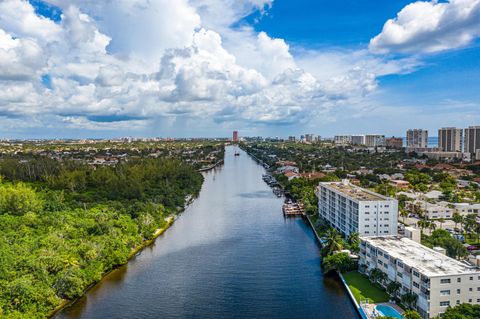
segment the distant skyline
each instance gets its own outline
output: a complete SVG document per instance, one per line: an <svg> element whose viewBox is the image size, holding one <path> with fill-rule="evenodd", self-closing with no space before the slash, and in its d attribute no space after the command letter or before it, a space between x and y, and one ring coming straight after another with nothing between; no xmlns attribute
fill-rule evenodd
<svg viewBox="0 0 480 319"><path fill-rule="evenodd" d="M284 136L312 133L324 136L361 133L403 137L408 128L424 128L437 135L437 128L451 126L463 128L480 123L480 0L422 1L386 1L260 0L125 0L120 2L79 0L2 0L0 4L0 138L109 138L125 136L202 137L229 136L234 129L241 135Z"/></svg>

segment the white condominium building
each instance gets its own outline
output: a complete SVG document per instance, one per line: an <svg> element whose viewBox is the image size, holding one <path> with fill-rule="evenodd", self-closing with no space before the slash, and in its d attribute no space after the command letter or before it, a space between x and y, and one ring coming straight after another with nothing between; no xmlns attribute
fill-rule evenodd
<svg viewBox="0 0 480 319"><path fill-rule="evenodd" d="M342 182L330 182L320 183L317 189L317 196L319 200L319 215L340 231L346 236L354 232L358 232L362 236L397 235L398 208L398 204L397 200L386 197L354 185L345 180Z"/></svg>
<svg viewBox="0 0 480 319"><path fill-rule="evenodd" d="M352 145L365 145L365 135L352 135L351 137L351 141Z"/></svg>
<svg viewBox="0 0 480 319"><path fill-rule="evenodd" d="M396 236L384 236L382 237L361 237L359 268L364 272L369 273L376 268L386 274L388 279L384 284L385 286L390 282L399 282L401 286L398 296L411 292L417 296L416 309L422 317L426 319L438 316L445 312L449 306L454 306L463 303L480 304L480 270L444 255L437 250L431 249L409 239Z"/></svg>
<svg viewBox="0 0 480 319"><path fill-rule="evenodd" d="M411 129L407 131L406 135L406 144L407 148L427 148L428 146L428 132L427 130L419 129Z"/></svg>

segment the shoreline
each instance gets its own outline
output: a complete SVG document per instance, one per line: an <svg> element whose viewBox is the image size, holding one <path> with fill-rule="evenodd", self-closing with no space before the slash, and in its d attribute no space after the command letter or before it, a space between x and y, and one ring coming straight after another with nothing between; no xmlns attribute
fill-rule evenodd
<svg viewBox="0 0 480 319"><path fill-rule="evenodd" d="M153 235L152 239L144 240L138 247L134 248L128 257L126 262L122 264L116 266L102 274L102 276L100 280L89 285L83 292L80 296L72 300L64 300L48 314L46 318L51 319L57 315L63 310L73 305L87 294L89 290L102 282L106 276L123 266L127 265L134 257L143 250L151 245L174 224L175 221L185 210L194 200L195 198L191 197L191 198L187 200L185 208L178 212L176 216L172 214L167 217L167 224L163 227L156 229Z"/></svg>
<svg viewBox="0 0 480 319"><path fill-rule="evenodd" d="M143 250L148 247L152 245L156 240L159 237L163 234L173 225L176 220L186 209L186 208L192 204L198 195L196 196L192 194L187 197L185 201L185 207L181 210L174 214L170 214L167 218L167 224L163 227L156 229L153 235L152 239L144 240L138 247L134 248L127 258L127 261L124 263L116 266L102 274L102 276L100 280L91 284L85 288L81 295L76 298L72 300L64 300L58 305L47 315L46 319L52 319L57 315L63 310L73 305L86 295L90 289L101 283L107 275L120 268L121 267L126 265ZM221 160L210 166L206 168L198 170L197 171L201 173L209 171L224 163L224 159Z"/></svg>
<svg viewBox="0 0 480 319"><path fill-rule="evenodd" d="M221 160L212 165L208 167L197 170L199 172L206 172L215 168L224 162L224 159L221 159Z"/></svg>

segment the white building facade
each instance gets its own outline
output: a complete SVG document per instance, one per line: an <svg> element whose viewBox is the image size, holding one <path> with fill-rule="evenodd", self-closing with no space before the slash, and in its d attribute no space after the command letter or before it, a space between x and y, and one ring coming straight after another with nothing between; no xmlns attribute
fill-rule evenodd
<svg viewBox="0 0 480 319"><path fill-rule="evenodd" d="M397 236L386 236L382 237L361 237L359 268L362 272L369 273L374 269L378 269L387 275L388 280L382 284L386 287L389 282L397 282L401 284L397 297L411 292L417 296L415 308L423 318L427 319L436 317L444 313L449 306L455 306L463 303L480 304L480 272L474 267L451 258L437 251L424 246L410 239Z"/></svg>
<svg viewBox="0 0 480 319"><path fill-rule="evenodd" d="M342 233L345 237L357 231L362 236L372 236L393 235L397 234L398 212L398 201L381 195L351 184L347 181L341 182L330 182L320 183L316 192L319 202L319 216L323 218Z"/></svg>

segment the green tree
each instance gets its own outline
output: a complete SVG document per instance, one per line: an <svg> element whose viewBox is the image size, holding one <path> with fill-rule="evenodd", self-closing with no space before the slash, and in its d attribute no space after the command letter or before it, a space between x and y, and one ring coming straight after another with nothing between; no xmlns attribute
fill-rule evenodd
<svg viewBox="0 0 480 319"><path fill-rule="evenodd" d="M462 225L463 221L463 217L457 212L454 212L452 216L452 219L455 225L455 229L457 229L457 224L458 224Z"/></svg>
<svg viewBox="0 0 480 319"><path fill-rule="evenodd" d="M326 234L326 242L322 252L323 252L323 256L325 256L332 255L334 252L339 251L343 249L343 241L338 231L334 228L329 228Z"/></svg>
<svg viewBox="0 0 480 319"><path fill-rule="evenodd" d="M393 281L387 285L386 290L389 295L393 297L396 297L399 291L400 291L401 285L399 282Z"/></svg>
<svg viewBox="0 0 480 319"><path fill-rule="evenodd" d="M347 242L351 251L357 253L360 251L360 240L359 233L357 232L352 232L348 237Z"/></svg>
<svg viewBox="0 0 480 319"><path fill-rule="evenodd" d="M441 318L444 319L476 319L480 318L480 305L475 305L464 303L465 304L461 304L454 307L449 307L442 316Z"/></svg>
<svg viewBox="0 0 480 319"><path fill-rule="evenodd" d="M323 267L324 273L327 273L331 271L346 272L351 270L354 268L354 264L350 257L348 253L335 253L335 254L327 256L323 259L322 265Z"/></svg>
<svg viewBox="0 0 480 319"><path fill-rule="evenodd" d="M421 315L416 311L412 310L406 310L402 315L404 319L422 319Z"/></svg>
<svg viewBox="0 0 480 319"><path fill-rule="evenodd" d="M4 213L8 213L14 215L22 215L28 212L38 212L42 209L43 203L35 191L30 187L22 183L19 183L14 185L4 185L0 186L0 214Z"/></svg>
<svg viewBox="0 0 480 319"><path fill-rule="evenodd" d="M379 283L381 286L387 279L387 275L379 269L375 268L370 273L370 280L375 283Z"/></svg>
<svg viewBox="0 0 480 319"><path fill-rule="evenodd" d="M416 304L418 297L416 294L412 293L407 293L403 295L400 297L402 303L407 307L411 309L413 309Z"/></svg>

